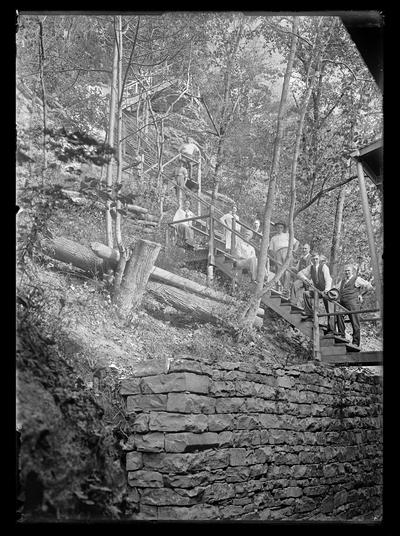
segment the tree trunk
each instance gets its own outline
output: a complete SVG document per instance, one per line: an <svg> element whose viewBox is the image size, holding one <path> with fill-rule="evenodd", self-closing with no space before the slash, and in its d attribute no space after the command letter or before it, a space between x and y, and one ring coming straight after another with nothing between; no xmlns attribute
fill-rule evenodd
<svg viewBox="0 0 400 536"><path fill-rule="evenodd" d="M112 76L110 94L109 128L108 129L108 143L112 149L114 147L115 114L117 95L117 81L118 59L118 48L117 41L115 38L114 43L113 59ZM113 247L113 243L112 220L110 211L111 201L107 201L106 216L106 229L107 243L109 247ZM111 155L107 168L106 182L108 190L111 190L113 182L112 174L113 172L114 155Z"/></svg>
<svg viewBox="0 0 400 536"><path fill-rule="evenodd" d="M43 239L41 242L41 246L45 253L57 260L70 264L92 274L102 274L104 270L104 262L90 248L63 237L58 237L54 239Z"/></svg>
<svg viewBox="0 0 400 536"><path fill-rule="evenodd" d="M118 16L118 23L117 39L118 51L118 67L117 71L118 77L117 90L118 94L117 107L117 173L115 183L117 187L122 184L122 130L123 112L122 108L123 100L122 69L123 38L122 37L122 17ZM113 296L117 295L121 284L128 259L127 254L122 241L121 222L121 200L117 198L116 203L115 228L115 235L116 243L120 253L120 259L115 274L113 286Z"/></svg>
<svg viewBox="0 0 400 536"><path fill-rule="evenodd" d="M332 279L334 282L338 275L338 261L342 227L342 223L344 204L346 196L346 188L342 187L339 192L337 199L334 226L332 241L330 261L330 268Z"/></svg>
<svg viewBox="0 0 400 536"><path fill-rule="evenodd" d="M43 123L43 172L47 168L46 145L47 116L46 103L46 94L44 78L44 61L45 55L44 55L43 32L43 23L46 18L44 16L44 20L39 22L39 53L40 77L42 93L42 101ZM42 174L42 179L44 182L44 174Z"/></svg>
<svg viewBox="0 0 400 536"><path fill-rule="evenodd" d="M242 325L244 329L250 328L254 323L256 317L256 313L260 305L260 301L263 290L265 267L267 259L269 242L271 216L275 197L276 178L279 167L280 156L284 124L284 117L290 81L297 45L298 18L293 16L292 23L292 41L282 89L277 121L277 130L274 144L267 198L264 210L263 221L263 233L258 260L257 275L257 282L256 287L247 308L242 317Z"/></svg>
<svg viewBox="0 0 400 536"><path fill-rule="evenodd" d="M118 306L118 310L121 317L128 320L135 311L139 308L152 268L161 248L161 244L141 239L136 244L130 259L127 261L123 277L119 288L113 297L113 302Z"/></svg>
<svg viewBox="0 0 400 536"><path fill-rule="evenodd" d="M196 296L181 289L160 283L150 282L146 288L157 300L165 305L171 306L187 314L187 316L195 321L204 322L209 322L214 324L233 325L229 319L233 320L237 313L236 307L223 304L218 304L214 301L204 297ZM257 317L255 323L257 327L261 326L263 322L261 318Z"/></svg>
<svg viewBox="0 0 400 536"><path fill-rule="evenodd" d="M118 30L117 34L118 38L118 65L117 72L118 76L117 89L118 93L117 120L117 173L115 183L118 187L122 182L122 108L123 95L122 80L122 48L123 44L122 37L122 17L118 16ZM121 202L118 198L116 202L115 231L116 242L121 254L123 251L123 247L121 229L121 215L120 211L121 207Z"/></svg>

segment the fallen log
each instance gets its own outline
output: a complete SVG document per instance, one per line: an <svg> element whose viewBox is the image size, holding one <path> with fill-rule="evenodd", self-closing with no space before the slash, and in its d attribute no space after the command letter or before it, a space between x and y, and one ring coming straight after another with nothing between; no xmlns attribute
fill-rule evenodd
<svg viewBox="0 0 400 536"><path fill-rule="evenodd" d="M77 191L62 189L61 191L65 197L66 197L75 204L82 206L88 206L93 205L99 207L103 207L104 205L100 202L99 201L84 197L82 197L82 193Z"/></svg>
<svg viewBox="0 0 400 536"><path fill-rule="evenodd" d="M189 314L199 321L205 322L229 324L228 319L235 316L237 309L237 302L223 294L171 273L154 266L150 274L151 281L147 283L147 290L151 290L157 301ZM56 259L67 263L92 273L98 272L104 273L107 262L114 271L118 264L119 252L97 242L91 242L91 249L63 237L58 237L53 239L44 239L42 243L49 255ZM261 317L256 317L255 327L259 327L263 324ZM210 294L200 295L203 291ZM260 308L260 315L265 312ZM175 286L179 284L182 288Z"/></svg>
<svg viewBox="0 0 400 536"><path fill-rule="evenodd" d="M40 244L44 252L55 259L77 267L85 271L96 275L103 274L105 267L104 261L100 258L88 247L63 237L59 237L52 239L42 239Z"/></svg>
<svg viewBox="0 0 400 536"><path fill-rule="evenodd" d="M153 214L146 214L132 213L128 213L128 217L132 219L136 219L137 221L146 222L154 222L158 223L159 217Z"/></svg>
<svg viewBox="0 0 400 536"><path fill-rule="evenodd" d="M158 224L157 222L142 220L144 219L138 219L137 218L136 223L141 224L146 226L150 226L154 227L158 226Z"/></svg>
<svg viewBox="0 0 400 536"><path fill-rule="evenodd" d="M221 292L213 290L205 286L167 271L158 267L154 267L150 276L152 280L161 282L181 289L185 291L194 293L204 297L218 301L222 303L231 304L237 303L237 301ZM112 269L116 268L118 263L120 254L118 250L110 248L106 245L98 242L91 242L90 246L94 253L103 259L109 262Z"/></svg>
<svg viewBox="0 0 400 536"><path fill-rule="evenodd" d="M127 204L126 206L129 211L135 212L141 214L146 214L150 211L147 208L139 206L132 204Z"/></svg>
<svg viewBox="0 0 400 536"><path fill-rule="evenodd" d="M227 325L231 324L233 319L237 317L237 308L186 292L181 289L157 282L149 281L147 287L148 292L158 301L164 305L173 307L178 310L185 313L192 319L196 321ZM256 317L254 327L261 327L263 322L261 318Z"/></svg>

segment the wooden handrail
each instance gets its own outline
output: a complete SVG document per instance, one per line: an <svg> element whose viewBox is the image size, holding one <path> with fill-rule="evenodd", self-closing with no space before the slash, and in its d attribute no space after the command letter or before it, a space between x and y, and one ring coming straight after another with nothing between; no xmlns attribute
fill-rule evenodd
<svg viewBox="0 0 400 536"><path fill-rule="evenodd" d="M202 216L197 216L180 220L172 221L173 222L168 222L168 225L174 225L180 223L197 220L210 218L209 217L209 215L200 215Z"/></svg>
<svg viewBox="0 0 400 536"><path fill-rule="evenodd" d="M378 312L381 310L375 308L375 309L355 310L350 310L346 309L346 312L342 311L342 312L322 313L318 314L319 317L332 316L342 315L349 314L358 314L374 312Z"/></svg>

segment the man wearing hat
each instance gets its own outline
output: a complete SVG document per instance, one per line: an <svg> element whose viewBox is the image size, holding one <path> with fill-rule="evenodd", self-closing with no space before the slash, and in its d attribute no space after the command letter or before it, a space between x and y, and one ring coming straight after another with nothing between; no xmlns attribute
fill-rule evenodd
<svg viewBox="0 0 400 536"><path fill-rule="evenodd" d="M286 230L286 225L282 222L278 222L273 225L277 232L271 239L269 245L268 252L273 258L271 264L271 268L276 274L285 260L288 249L289 241L289 234ZM290 278L289 273L285 271L282 275L282 283L285 293L289 293ZM295 252L299 246L299 242L295 237L293 240L293 252Z"/></svg>
<svg viewBox="0 0 400 536"><path fill-rule="evenodd" d="M372 285L367 281L353 273L353 268L350 264L344 267L344 277L339 283L339 293L338 302L348 310L358 310L359 306L363 301L363 295L373 290ZM360 329L359 314L348 314L352 327L352 343L356 346L360 346ZM336 320L338 331L343 338L345 338L345 330L344 315L338 315Z"/></svg>

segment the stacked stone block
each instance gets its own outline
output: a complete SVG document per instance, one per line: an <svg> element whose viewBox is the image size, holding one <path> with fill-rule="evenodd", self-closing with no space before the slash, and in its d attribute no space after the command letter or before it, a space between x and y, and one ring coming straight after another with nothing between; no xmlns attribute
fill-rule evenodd
<svg viewBox="0 0 400 536"><path fill-rule="evenodd" d="M315 364L307 364L284 368L272 365L221 362L213 366L188 358L180 358L170 362L152 361L137 367L134 377L121 381L121 393L126 400L126 410L132 433L126 443L126 466L129 488L129 499L135 512L133 519L174 520L243 520L352 519L378 510L381 504L382 442L382 389L379 378L361 373Z"/></svg>

